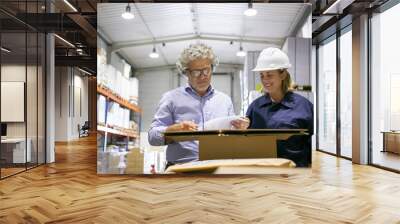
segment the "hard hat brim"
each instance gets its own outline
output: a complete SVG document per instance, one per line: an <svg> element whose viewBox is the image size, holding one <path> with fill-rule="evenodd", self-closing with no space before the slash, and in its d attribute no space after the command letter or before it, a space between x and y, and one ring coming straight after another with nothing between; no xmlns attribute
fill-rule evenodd
<svg viewBox="0 0 400 224"><path fill-rule="evenodd" d="M283 69L287 69L291 67L290 63L289 65L277 67L266 67L268 68L262 67L257 67L252 70L252 71L256 72L257 71L267 71L276 70Z"/></svg>

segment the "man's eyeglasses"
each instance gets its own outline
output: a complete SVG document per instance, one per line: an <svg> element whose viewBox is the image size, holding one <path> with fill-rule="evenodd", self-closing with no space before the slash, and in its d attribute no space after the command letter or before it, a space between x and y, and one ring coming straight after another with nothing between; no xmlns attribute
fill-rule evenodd
<svg viewBox="0 0 400 224"><path fill-rule="evenodd" d="M196 78L200 76L202 73L205 77L206 76L210 75L211 71L211 68L209 67L207 68L206 68L198 70L189 70L189 74L194 77Z"/></svg>

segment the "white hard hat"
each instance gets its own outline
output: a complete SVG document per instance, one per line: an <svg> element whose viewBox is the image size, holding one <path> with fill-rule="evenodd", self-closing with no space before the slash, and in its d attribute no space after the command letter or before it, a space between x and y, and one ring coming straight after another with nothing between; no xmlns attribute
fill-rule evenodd
<svg viewBox="0 0 400 224"><path fill-rule="evenodd" d="M260 54L258 58L256 67L251 71L267 71L281 69L286 69L291 67L288 56L283 51L279 49L274 47L270 47L263 50Z"/></svg>

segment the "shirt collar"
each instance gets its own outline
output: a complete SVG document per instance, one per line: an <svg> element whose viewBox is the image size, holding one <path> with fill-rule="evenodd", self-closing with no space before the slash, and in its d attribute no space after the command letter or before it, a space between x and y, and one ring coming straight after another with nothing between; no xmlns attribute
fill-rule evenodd
<svg viewBox="0 0 400 224"><path fill-rule="evenodd" d="M195 89L191 88L193 87L191 86L187 83L185 87L185 91L190 92L194 94L198 95L198 94ZM206 97L214 93L214 88L210 85L207 90L206 93L203 97Z"/></svg>
<svg viewBox="0 0 400 224"><path fill-rule="evenodd" d="M294 104L293 98L292 96L292 92L288 91L285 95L281 102L278 104L281 104L289 108L293 108ZM273 102L270 97L268 93L267 93L261 98L260 103L260 107L266 106L273 103Z"/></svg>

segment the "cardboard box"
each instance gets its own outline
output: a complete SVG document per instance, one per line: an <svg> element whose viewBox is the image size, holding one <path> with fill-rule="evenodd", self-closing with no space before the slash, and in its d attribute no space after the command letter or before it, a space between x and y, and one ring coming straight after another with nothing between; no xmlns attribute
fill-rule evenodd
<svg viewBox="0 0 400 224"><path fill-rule="evenodd" d="M127 154L126 160L127 166L125 170L125 173L128 174L143 174L144 170L144 154L140 151L141 150L137 148L132 150Z"/></svg>
<svg viewBox="0 0 400 224"><path fill-rule="evenodd" d="M199 140L199 160L232 159L263 158L277 158L277 153L276 140L284 140L293 135L307 135L306 129L249 129L247 130L225 130L205 131L183 132L167 132L164 134L167 142L173 142Z"/></svg>

